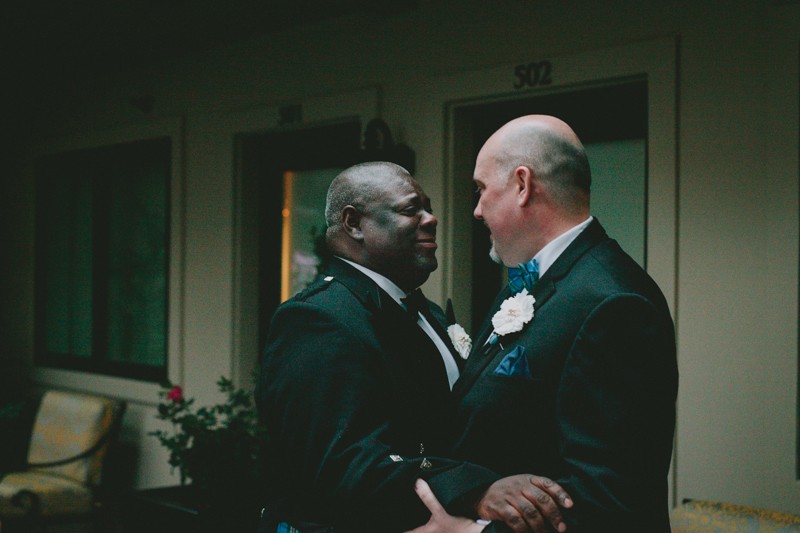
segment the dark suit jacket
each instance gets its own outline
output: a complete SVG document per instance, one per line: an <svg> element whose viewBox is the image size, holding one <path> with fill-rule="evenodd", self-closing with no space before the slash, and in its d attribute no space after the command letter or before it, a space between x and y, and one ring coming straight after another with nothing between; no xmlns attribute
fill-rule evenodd
<svg viewBox="0 0 800 533"><path fill-rule="evenodd" d="M336 533L355 531L397 532L425 523L429 514L413 491L414 480L450 470L471 472L468 477L478 485L497 476L478 467L433 457L442 451L443 431L442 412L452 399L442 358L432 341L418 326L415 319L365 275L342 261L334 260L325 277L277 309L271 323L256 392L257 403L267 429L269 442L266 513L265 521L288 521L298 525L309 522L334 525ZM428 458L431 467L421 468L423 455ZM440 308L434 309L443 320Z"/></svg>
<svg viewBox="0 0 800 533"><path fill-rule="evenodd" d="M654 532L669 531L667 478L672 448L678 380L673 325L665 299L654 282L605 232L595 220L573 242L534 286L535 316L520 332L507 335L488 354L482 348L492 329L490 318L509 294L507 289L501 292L475 343L466 367L453 392L459 404L453 427L455 456L486 466L504 475L530 473L551 477L572 495L576 505L565 517L571 533L623 531ZM494 374L504 357L520 345L524 350L530 375L509 376ZM461 494L452 476L433 480L430 485L445 503Z"/></svg>

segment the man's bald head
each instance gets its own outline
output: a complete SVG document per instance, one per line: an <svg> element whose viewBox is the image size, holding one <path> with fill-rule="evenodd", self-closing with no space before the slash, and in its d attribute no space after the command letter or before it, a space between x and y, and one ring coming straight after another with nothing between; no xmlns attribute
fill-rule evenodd
<svg viewBox="0 0 800 533"><path fill-rule="evenodd" d="M528 166L547 186L559 206L567 212L571 213L587 211L591 184L591 172L583 145L573 130L563 121L555 117L544 115L528 115L510 121L494 133L481 150L491 157L505 175L511 176L513 169L521 165Z"/></svg>
<svg viewBox="0 0 800 533"><path fill-rule="evenodd" d="M588 218L589 214L590 170L583 146L577 136L567 124L555 117L540 115L531 115L512 120L492 135L482 147L477 157L473 178L480 195L473 214L490 229L492 247L490 257L509 266L528 261L554 238Z"/></svg>

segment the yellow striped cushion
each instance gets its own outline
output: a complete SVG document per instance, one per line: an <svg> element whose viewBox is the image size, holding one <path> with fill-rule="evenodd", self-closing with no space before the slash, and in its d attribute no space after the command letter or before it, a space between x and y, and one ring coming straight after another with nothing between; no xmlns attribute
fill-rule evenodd
<svg viewBox="0 0 800 533"><path fill-rule="evenodd" d="M676 508L672 513L672 533L737 533L741 532L768 533L789 533L800 532L800 516L740 505L696 500L692 500L684 503Z"/></svg>

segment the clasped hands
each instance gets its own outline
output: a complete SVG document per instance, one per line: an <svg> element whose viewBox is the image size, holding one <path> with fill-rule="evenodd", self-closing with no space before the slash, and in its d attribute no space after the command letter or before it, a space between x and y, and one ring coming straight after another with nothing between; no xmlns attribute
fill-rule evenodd
<svg viewBox="0 0 800 533"><path fill-rule="evenodd" d="M559 508L569 508L574 506L570 496L556 483L550 479L538 476L524 474L502 478L491 485L477 503L476 508L478 516L485 520L495 520L504 522L514 533L543 533L555 531L562 533L567 530ZM415 489L421 500L431 512L431 517L427 524L406 533L476 533L482 531L485 525L467 518L449 515L436 498L427 483L421 479L416 482Z"/></svg>

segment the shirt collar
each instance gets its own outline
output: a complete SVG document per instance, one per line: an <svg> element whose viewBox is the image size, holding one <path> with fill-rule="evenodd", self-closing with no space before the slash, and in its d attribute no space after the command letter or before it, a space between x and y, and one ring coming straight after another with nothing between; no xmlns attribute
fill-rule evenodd
<svg viewBox="0 0 800 533"><path fill-rule="evenodd" d="M335 256L347 263L363 273L371 279L382 289L392 297L398 304L403 305L401 299L406 296L406 293L393 282L384 276L365 267L342 257Z"/></svg>
<svg viewBox="0 0 800 533"><path fill-rule="evenodd" d="M540 250L533 258L537 260L539 267L539 276L541 277L575 239L592 221L594 217L590 216L588 219L563 233L551 241Z"/></svg>

